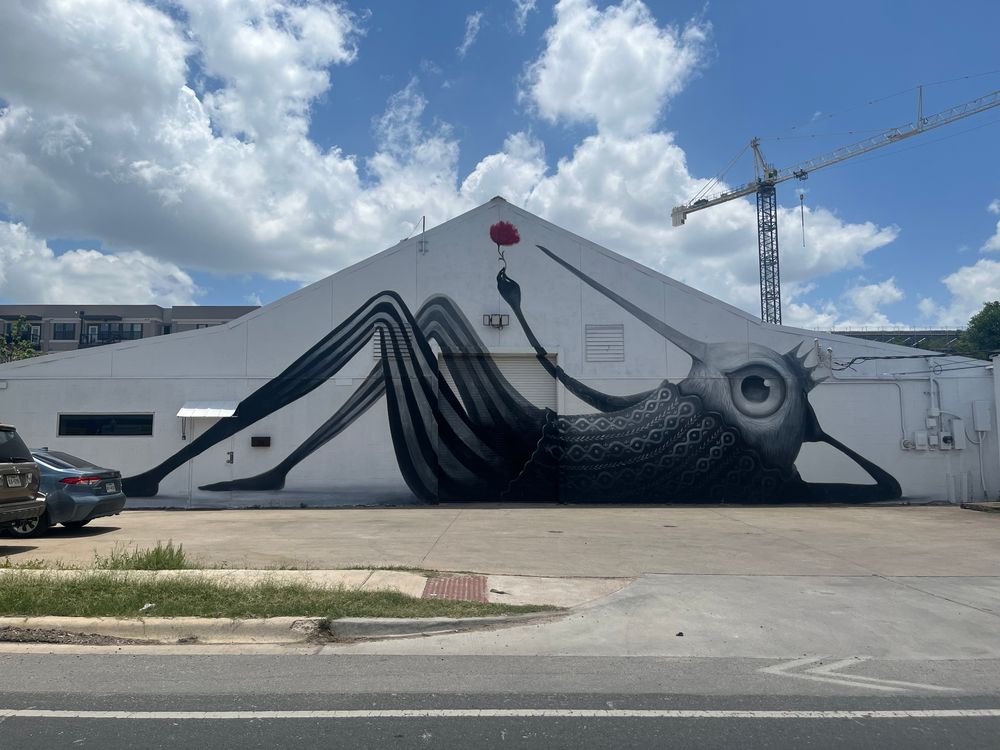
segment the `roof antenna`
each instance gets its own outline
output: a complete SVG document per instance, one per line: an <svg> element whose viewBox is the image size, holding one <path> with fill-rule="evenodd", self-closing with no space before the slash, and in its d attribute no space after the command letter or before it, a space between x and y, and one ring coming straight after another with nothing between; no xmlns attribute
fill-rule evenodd
<svg viewBox="0 0 1000 750"><path fill-rule="evenodd" d="M428 242L426 238L426 216L422 216L422 226L420 239L418 241L417 248L420 254L426 254L428 251Z"/></svg>

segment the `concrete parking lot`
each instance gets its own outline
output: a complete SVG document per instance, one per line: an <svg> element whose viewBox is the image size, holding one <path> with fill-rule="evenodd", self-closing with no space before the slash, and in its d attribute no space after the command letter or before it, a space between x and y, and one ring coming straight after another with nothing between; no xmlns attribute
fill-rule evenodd
<svg viewBox="0 0 1000 750"><path fill-rule="evenodd" d="M146 547L171 540L200 561L243 568L286 566L330 569L358 565L402 565L444 570L543 576L637 576L643 573L761 575L1000 576L1000 514L968 511L952 507L840 507L690 508L668 507L471 507L443 506L414 508L188 511L128 511L76 531L56 527L48 536L30 540L0 537L0 558L22 563L30 559L85 564L119 544Z"/></svg>

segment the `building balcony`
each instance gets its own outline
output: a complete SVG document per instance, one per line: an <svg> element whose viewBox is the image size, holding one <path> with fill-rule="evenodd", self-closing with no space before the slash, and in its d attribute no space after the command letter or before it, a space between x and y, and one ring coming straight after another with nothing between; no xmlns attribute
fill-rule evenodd
<svg viewBox="0 0 1000 750"><path fill-rule="evenodd" d="M142 331L109 331L111 332L85 333L81 338L79 344L80 348L86 348L95 346L99 346L132 340L143 339Z"/></svg>

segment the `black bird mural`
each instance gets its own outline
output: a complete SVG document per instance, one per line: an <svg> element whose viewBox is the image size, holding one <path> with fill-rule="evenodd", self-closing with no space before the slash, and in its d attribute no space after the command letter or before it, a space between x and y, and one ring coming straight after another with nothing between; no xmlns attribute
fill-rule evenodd
<svg viewBox="0 0 1000 750"><path fill-rule="evenodd" d="M454 302L440 294L429 299L413 314L395 291L378 293L269 382L241 401L233 417L217 422L202 435L152 469L124 480L126 495L142 497L155 495L162 478L201 452L309 393L335 374L380 331L381 359L346 402L280 464L257 476L202 486L203 491L280 490L294 465L337 436L382 397L386 398L392 442L401 474L413 494L426 501L549 501L569 503L688 503L867 502L900 498L902 489L891 475L822 431L807 395L820 382L798 347L785 355L758 344L706 343L691 338L580 271L543 246L537 250L686 352L693 359L689 375L677 384L665 380L652 390L625 396L607 395L584 385L551 361L522 312L520 286L508 276L505 260L496 284L530 341L542 366L569 391L595 410L589 414L563 415L534 406L505 379L471 324ZM872 484L810 483L799 477L794 461L805 442L825 442L853 459L873 480ZM441 371L436 346L454 384L454 390Z"/></svg>

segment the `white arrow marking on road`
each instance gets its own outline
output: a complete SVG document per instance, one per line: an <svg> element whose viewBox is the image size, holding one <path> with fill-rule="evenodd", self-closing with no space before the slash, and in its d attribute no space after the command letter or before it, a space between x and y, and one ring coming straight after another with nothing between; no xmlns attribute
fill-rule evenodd
<svg viewBox="0 0 1000 750"><path fill-rule="evenodd" d="M876 678L842 673L838 670L873 658L865 656L847 658L827 664L820 663L829 657L820 656L802 658L759 669L759 672L786 677L865 688L882 691L906 692L910 690L921 690L946 692L957 691L957 688L932 685L928 684ZM791 671L811 664L816 666L798 672Z"/></svg>

